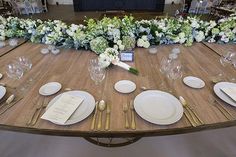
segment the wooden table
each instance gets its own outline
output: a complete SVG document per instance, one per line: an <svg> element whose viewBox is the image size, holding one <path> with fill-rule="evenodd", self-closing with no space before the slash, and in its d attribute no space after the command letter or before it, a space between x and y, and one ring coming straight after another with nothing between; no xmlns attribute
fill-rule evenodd
<svg viewBox="0 0 236 157"><path fill-rule="evenodd" d="M20 46L26 42L27 41L23 39L19 39L18 41L18 45L14 47L9 45L9 43L8 43L10 39L9 39L5 41L6 45L5 47L1 48L0 49L0 57L6 54L19 46Z"/></svg>
<svg viewBox="0 0 236 157"><path fill-rule="evenodd" d="M135 48L135 60L131 65L139 69L140 73L138 76L132 74L116 66L107 69L106 77L102 85L98 87L95 84L90 78L87 68L90 59L97 56L93 53L81 50L65 49L58 55L41 55L40 49L47 45L35 44L27 42L1 57L0 58L0 72L5 73L4 65L11 60L18 56L28 56L32 61L34 67L19 80L11 80L6 76L0 81L18 89L28 83L31 78L34 81L23 91L18 94L17 97L23 96L23 99L0 116L0 129L39 134L68 136L91 137L138 137L167 135L185 133L232 126L236 125L236 119L228 120L215 105L220 105L209 100L210 96L215 99L229 112L236 118L236 108L229 105L218 98L213 92L213 84L211 80L223 68L219 61L220 56L213 50L224 50L227 45L222 45L198 43L194 43L192 47L187 47L180 45L168 45L158 46L158 53L155 55L148 53L147 49ZM179 47L181 51L180 58L184 67L184 76L193 75L201 78L205 81L206 85L203 89L198 90L190 88L183 84L182 80L177 80L175 84L175 92L176 96L183 96L205 124L195 127L191 125L184 115L179 122L166 126L155 125L143 120L140 116L135 115L137 127L136 130L128 129L124 128L125 121L122 109L123 104L135 98L135 96L142 92L140 86L163 90L160 86L163 81L165 89L168 89L169 84L165 77L159 71L161 58L169 53L175 47ZM41 119L38 120L35 126L28 126L25 124L29 121L37 106L37 102L41 102L44 97L38 94L39 87L50 81L58 81L63 85L63 89L70 88L77 90L83 90L92 94L96 100L104 99L107 103L111 104L111 129L108 131L91 131L90 128L93 114L81 122L70 126L60 126ZM132 94L121 94L115 91L113 87L114 83L124 79L129 79L136 83L137 88ZM236 70L230 67L224 70L228 77L236 76ZM52 99L55 95L44 98L48 101ZM103 123L105 123L105 114L103 114ZM101 94L98 93L98 88L102 90ZM230 46L235 49L236 44ZM65 90L61 90L58 94L62 93ZM12 93L10 89L8 95ZM212 49L208 48L212 45Z"/></svg>

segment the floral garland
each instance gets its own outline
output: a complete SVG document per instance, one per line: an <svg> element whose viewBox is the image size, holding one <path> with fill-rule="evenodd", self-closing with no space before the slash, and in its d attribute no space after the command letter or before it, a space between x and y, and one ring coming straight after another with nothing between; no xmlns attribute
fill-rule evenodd
<svg viewBox="0 0 236 157"><path fill-rule="evenodd" d="M57 20L50 20L46 21L27 19L22 19L15 17L11 17L5 18L0 15L0 40L4 40L7 38L13 38L15 37L24 38L36 43L41 43L59 46L69 48L82 49L91 50L97 54L104 54L100 56L101 60L105 60L104 65L109 66L112 62L111 58L118 58L119 51L134 49L135 46L147 48L151 45L168 44L184 44L187 46L191 46L194 41L199 42L203 41L219 43L227 43L231 42L236 43L236 14L234 14L229 17L221 19L217 21L203 21L198 17L176 18L166 18L158 20L157 19L136 21L133 16L125 16L121 19L116 17L112 18L105 17L100 20L89 19L86 21L86 25L76 25L74 24L68 25L61 21ZM106 48L112 48L115 50L108 49ZM109 56L112 56L109 60Z"/></svg>

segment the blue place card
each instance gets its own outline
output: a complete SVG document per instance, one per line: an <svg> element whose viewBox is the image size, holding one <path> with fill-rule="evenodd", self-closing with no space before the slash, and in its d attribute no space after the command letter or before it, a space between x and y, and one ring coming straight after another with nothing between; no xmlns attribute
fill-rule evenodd
<svg viewBox="0 0 236 157"><path fill-rule="evenodd" d="M120 52L120 60L123 61L127 61L131 62L134 61L134 51L130 50L132 51L124 51Z"/></svg>

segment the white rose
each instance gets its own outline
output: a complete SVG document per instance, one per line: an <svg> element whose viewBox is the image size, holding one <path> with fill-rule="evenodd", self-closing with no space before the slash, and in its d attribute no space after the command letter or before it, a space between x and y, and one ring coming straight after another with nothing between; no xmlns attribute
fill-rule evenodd
<svg viewBox="0 0 236 157"><path fill-rule="evenodd" d="M121 39L120 41L119 39L117 42L117 45L121 45L122 43Z"/></svg>
<svg viewBox="0 0 236 157"><path fill-rule="evenodd" d="M182 44L187 40L184 38L180 38L179 43Z"/></svg>
<svg viewBox="0 0 236 157"><path fill-rule="evenodd" d="M150 45L151 44L147 41L145 42L144 42L143 46L144 48L148 48Z"/></svg>
<svg viewBox="0 0 236 157"><path fill-rule="evenodd" d="M114 45L113 48L117 50L118 50L119 46L118 48L118 45Z"/></svg>
<svg viewBox="0 0 236 157"><path fill-rule="evenodd" d="M119 48L122 52L124 50L125 46L123 45L119 45Z"/></svg>
<svg viewBox="0 0 236 157"><path fill-rule="evenodd" d="M147 41L148 40L146 35L143 35L142 38L143 41Z"/></svg>
<svg viewBox="0 0 236 157"><path fill-rule="evenodd" d="M144 43L143 39L138 39L137 44L138 47L143 47L143 41Z"/></svg>
<svg viewBox="0 0 236 157"><path fill-rule="evenodd" d="M186 33L182 32L181 33L180 32L178 36L180 37L178 38L185 38L185 34Z"/></svg>
<svg viewBox="0 0 236 157"><path fill-rule="evenodd" d="M201 42L204 38L205 40L204 32L200 31L199 31L195 37L196 41L199 42Z"/></svg>

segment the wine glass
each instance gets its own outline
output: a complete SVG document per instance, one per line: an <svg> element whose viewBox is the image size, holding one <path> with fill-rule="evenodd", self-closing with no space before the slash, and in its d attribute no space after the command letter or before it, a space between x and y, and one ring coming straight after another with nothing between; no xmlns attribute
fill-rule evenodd
<svg viewBox="0 0 236 157"><path fill-rule="evenodd" d="M106 71L105 70L105 69L99 66L95 66L91 68L90 71L90 75L91 79L95 82L96 85L98 85L104 80Z"/></svg>
<svg viewBox="0 0 236 157"><path fill-rule="evenodd" d="M18 57L17 60L21 66L25 71L29 71L32 67L32 63L30 59L26 57L22 56L20 57Z"/></svg>
<svg viewBox="0 0 236 157"><path fill-rule="evenodd" d="M6 72L7 76L13 79L19 79L23 76L24 72L24 71L20 65L18 65L20 64L16 62L12 62L6 65Z"/></svg>
<svg viewBox="0 0 236 157"><path fill-rule="evenodd" d="M95 82L95 86L96 85L99 87L99 86L102 82L104 80L105 76L106 73L105 68L103 68L99 62L99 60L97 59L91 59L89 62L88 70L90 74L90 78ZM98 88L98 92L99 94L101 93L101 89L99 88Z"/></svg>
<svg viewBox="0 0 236 157"><path fill-rule="evenodd" d="M182 66L179 62L174 62L176 63L173 63L169 70L167 74L167 78L169 79L170 83L170 87L169 92L172 93L173 93L174 88L175 84L175 81L178 79L182 78L183 75Z"/></svg>
<svg viewBox="0 0 236 157"><path fill-rule="evenodd" d="M234 65L234 60L236 60L236 53L234 52L229 51L226 55L222 55L220 58L220 62L224 69L228 68L228 66L232 65L230 64ZM219 75L218 73L218 77L223 77L224 77L224 79L226 74L222 71ZM230 81L234 82L235 80L234 76L233 78L230 79Z"/></svg>

